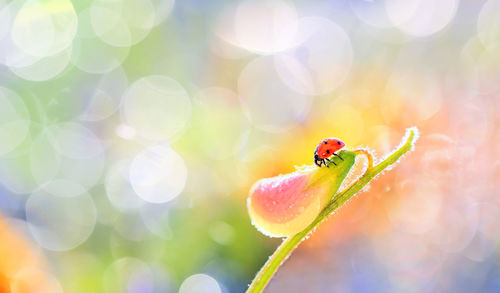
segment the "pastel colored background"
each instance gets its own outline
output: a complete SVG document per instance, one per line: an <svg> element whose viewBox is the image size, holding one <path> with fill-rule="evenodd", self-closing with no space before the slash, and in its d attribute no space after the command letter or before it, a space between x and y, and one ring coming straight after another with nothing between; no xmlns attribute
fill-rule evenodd
<svg viewBox="0 0 500 293"><path fill-rule="evenodd" d="M384 173L305 241L273 278L266 292L500 292L500 117L500 1L447 0L375 1L350 0L330 1L297 1L93 0L0 0L0 292L80 293L101 292L151 293L155 292L208 293L242 292L281 240L268 238L251 226L246 207L247 192L256 180L293 171L296 165L313 164L313 150L321 139L332 136L341 138L349 148L368 145L379 157L391 151L399 142L406 127L418 126L421 136L414 152L404 157L394 169Z"/></svg>

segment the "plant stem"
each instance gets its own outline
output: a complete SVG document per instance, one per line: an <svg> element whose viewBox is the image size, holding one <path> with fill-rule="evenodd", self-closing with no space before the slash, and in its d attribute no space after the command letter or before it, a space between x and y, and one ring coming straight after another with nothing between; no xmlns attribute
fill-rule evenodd
<svg viewBox="0 0 500 293"><path fill-rule="evenodd" d="M376 176L385 169L396 162L402 155L411 150L418 135L418 130L415 128L409 128L403 141L404 143L399 147L390 155L384 160L373 167L373 159L370 153L365 150L359 150L354 152L366 155L369 161L368 166L364 174L341 192L337 194L310 225L302 231L285 239L268 260L257 274L255 278L248 288L247 293L257 293L262 292L279 267L288 257L292 252L319 224L325 220L346 202L350 199Z"/></svg>

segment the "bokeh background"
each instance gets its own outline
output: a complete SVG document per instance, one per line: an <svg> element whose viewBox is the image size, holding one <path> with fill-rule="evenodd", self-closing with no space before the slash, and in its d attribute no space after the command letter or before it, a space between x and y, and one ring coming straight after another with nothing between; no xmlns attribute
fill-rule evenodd
<svg viewBox="0 0 500 293"><path fill-rule="evenodd" d="M295 165L312 164L314 146L326 136L343 138L349 148L368 145L380 158L398 144L407 126L419 126L421 136L414 151L343 208L297 249L271 282L266 292L500 292L500 117L500 1L452 0L226 1L164 0L0 0L0 292L22 293L155 292L208 293L242 292L280 240L267 238L252 228L245 206L248 189L256 179L293 171Z"/></svg>

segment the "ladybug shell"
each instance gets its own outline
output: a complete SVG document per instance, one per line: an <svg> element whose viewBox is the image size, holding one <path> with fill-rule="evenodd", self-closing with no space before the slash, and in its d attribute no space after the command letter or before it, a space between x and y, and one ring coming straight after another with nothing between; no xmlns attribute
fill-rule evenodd
<svg viewBox="0 0 500 293"><path fill-rule="evenodd" d="M317 146L315 150L315 154L321 159L325 159L331 156L337 151L341 149L345 146L345 143L339 139L335 138L326 138L320 142Z"/></svg>

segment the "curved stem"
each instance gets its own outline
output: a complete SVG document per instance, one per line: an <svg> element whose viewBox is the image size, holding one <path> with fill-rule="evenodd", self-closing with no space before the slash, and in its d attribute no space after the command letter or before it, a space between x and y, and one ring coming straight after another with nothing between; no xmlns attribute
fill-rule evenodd
<svg viewBox="0 0 500 293"><path fill-rule="evenodd" d="M279 267L288 257L291 253L306 237L310 233L322 222L325 220L347 201L351 198L376 176L386 168L394 163L403 155L412 149L415 141L418 137L418 130L415 128L409 128L402 143L391 155L373 167L373 159L370 153L365 150L359 150L355 151L368 157L369 163L365 173L341 192L337 194L310 225L302 231L285 239L268 260L257 274L255 278L248 288L247 293L255 293L262 292L272 277Z"/></svg>
<svg viewBox="0 0 500 293"><path fill-rule="evenodd" d="M368 160L368 168L372 168L373 166L373 157L371 153L366 149L358 149L353 151L357 154L362 154L366 156Z"/></svg>

